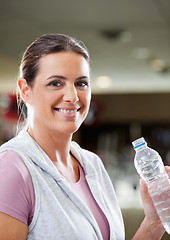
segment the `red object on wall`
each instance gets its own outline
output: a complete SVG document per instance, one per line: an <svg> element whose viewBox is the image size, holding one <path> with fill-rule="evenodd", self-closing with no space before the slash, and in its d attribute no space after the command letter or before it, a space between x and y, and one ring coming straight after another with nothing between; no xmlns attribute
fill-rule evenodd
<svg viewBox="0 0 170 240"><path fill-rule="evenodd" d="M0 98L0 112L1 116L4 120L9 122L16 123L18 120L18 115L17 104L17 100L16 95L12 94L4 94L6 95L1 95Z"/></svg>

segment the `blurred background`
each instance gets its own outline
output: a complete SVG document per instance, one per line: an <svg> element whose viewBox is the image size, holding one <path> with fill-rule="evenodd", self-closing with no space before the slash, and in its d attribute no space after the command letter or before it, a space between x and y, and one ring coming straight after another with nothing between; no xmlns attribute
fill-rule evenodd
<svg viewBox="0 0 170 240"><path fill-rule="evenodd" d="M28 0L0 0L0 144L14 136L18 118L15 93L19 62L26 47L41 34L57 32L67 34L83 41L88 48L91 58L91 72L92 102L88 117L78 132L74 135L74 139L83 147L96 152L101 157L114 185L122 211L125 223L127 240L131 239L143 218L143 213L139 190L139 177L134 167L134 152L131 142L137 138L143 136L151 147L159 151L165 164L170 164L170 44L170 0L84 0ZM170 239L166 233L162 239Z"/></svg>

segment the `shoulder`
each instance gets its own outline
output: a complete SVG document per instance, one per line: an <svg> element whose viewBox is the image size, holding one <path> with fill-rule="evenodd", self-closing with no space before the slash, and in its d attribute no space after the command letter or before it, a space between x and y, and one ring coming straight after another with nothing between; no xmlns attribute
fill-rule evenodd
<svg viewBox="0 0 170 240"><path fill-rule="evenodd" d="M11 150L7 150L0 153L0 161L5 160L3 161L7 161L13 159L13 158L18 160L21 159L19 155L15 152Z"/></svg>
<svg viewBox="0 0 170 240"><path fill-rule="evenodd" d="M6 142L1 145L0 148L0 153L6 151L13 151L18 153L19 152L25 152L27 148L28 149L30 150L30 148L32 143L31 138L28 133L24 130L22 130L22 131L18 133L19 134L15 136Z"/></svg>
<svg viewBox="0 0 170 240"><path fill-rule="evenodd" d="M21 158L16 152L8 150L0 153L0 178L4 178L3 177L5 173L5 179L11 181L12 179L12 182L10 183L14 184L20 181L29 181L29 172L25 164Z"/></svg>
<svg viewBox="0 0 170 240"><path fill-rule="evenodd" d="M8 167L11 167L9 166L14 167L14 166L21 167L26 167L22 159L18 153L14 151L10 150L6 150L6 151L0 153L0 162L1 166L4 165L4 166L8 164Z"/></svg>

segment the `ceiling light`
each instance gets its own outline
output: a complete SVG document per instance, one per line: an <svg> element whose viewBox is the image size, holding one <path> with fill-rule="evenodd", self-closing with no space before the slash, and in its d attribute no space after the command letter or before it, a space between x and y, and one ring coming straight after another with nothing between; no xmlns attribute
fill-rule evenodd
<svg viewBox="0 0 170 240"><path fill-rule="evenodd" d="M135 58L144 60L149 58L151 54L149 50L150 49L144 48L135 48L132 53Z"/></svg>
<svg viewBox="0 0 170 240"><path fill-rule="evenodd" d="M122 31L121 35L120 36L120 40L123 42L130 42L132 39L132 35L130 31Z"/></svg>
<svg viewBox="0 0 170 240"><path fill-rule="evenodd" d="M97 78L96 81L96 85L100 88L109 88L111 85L111 78L107 76L101 76Z"/></svg>
<svg viewBox="0 0 170 240"><path fill-rule="evenodd" d="M161 59L151 59L149 62L149 63L151 67L154 71L160 72L164 70L166 66L165 62Z"/></svg>

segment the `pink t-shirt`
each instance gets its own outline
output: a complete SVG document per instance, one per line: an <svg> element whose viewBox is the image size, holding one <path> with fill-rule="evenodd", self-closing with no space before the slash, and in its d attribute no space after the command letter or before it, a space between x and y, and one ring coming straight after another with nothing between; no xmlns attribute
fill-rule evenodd
<svg viewBox="0 0 170 240"><path fill-rule="evenodd" d="M34 190L31 178L28 170L26 166L18 154L12 151L7 151L0 154L0 211L9 215L23 222L28 226L31 222L33 217L35 206L35 197Z"/></svg>
<svg viewBox="0 0 170 240"><path fill-rule="evenodd" d="M101 209L94 198L92 194L85 178L85 176L83 168L79 165L80 174L80 178L78 182L74 183L70 183L71 186L74 191L78 196L88 207L92 213L96 220L96 222L97 222L101 232L104 240L106 240L110 239L110 229L108 221Z"/></svg>
<svg viewBox="0 0 170 240"><path fill-rule="evenodd" d="M12 151L7 151L0 154L0 211L9 215L23 222L28 226L31 222L34 214L35 206L35 196L33 184L28 170L26 166L18 154ZM84 172L81 166L79 165L80 174L80 178L78 182L74 183L70 183L70 185L79 198L86 204L91 211L97 222L101 231L104 240L108 240L110 235L110 230L108 221L104 214L98 205L92 194L85 178Z"/></svg>

